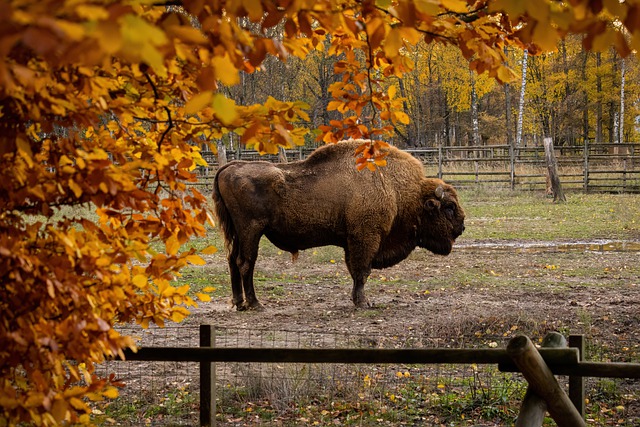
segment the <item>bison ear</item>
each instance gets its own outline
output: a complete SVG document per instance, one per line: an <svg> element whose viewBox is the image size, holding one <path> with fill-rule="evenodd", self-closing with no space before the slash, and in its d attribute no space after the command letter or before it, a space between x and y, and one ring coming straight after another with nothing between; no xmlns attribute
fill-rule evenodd
<svg viewBox="0 0 640 427"><path fill-rule="evenodd" d="M435 211L439 209L441 205L439 201L435 200L432 198L428 198L424 203L425 208L429 211Z"/></svg>

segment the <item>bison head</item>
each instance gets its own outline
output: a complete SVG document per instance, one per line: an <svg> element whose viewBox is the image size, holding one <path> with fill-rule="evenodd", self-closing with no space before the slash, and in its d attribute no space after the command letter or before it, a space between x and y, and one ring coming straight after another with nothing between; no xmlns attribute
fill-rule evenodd
<svg viewBox="0 0 640 427"><path fill-rule="evenodd" d="M428 179L423 182L422 189L422 204L423 212L418 232L418 245L436 254L447 255L451 252L453 244L465 229L464 222L465 214L459 204L456 191L453 187L438 179Z"/></svg>

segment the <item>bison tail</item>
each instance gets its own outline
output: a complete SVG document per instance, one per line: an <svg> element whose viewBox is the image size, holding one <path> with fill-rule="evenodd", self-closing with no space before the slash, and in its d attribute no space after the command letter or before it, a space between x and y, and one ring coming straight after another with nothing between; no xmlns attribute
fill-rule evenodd
<svg viewBox="0 0 640 427"><path fill-rule="evenodd" d="M215 214L220 228L223 234L225 242L225 247L228 254L231 254L231 251L234 245L233 244L237 238L236 231L230 214L219 190L218 181L220 172L225 169L222 166L217 172L214 178L213 189L213 198Z"/></svg>

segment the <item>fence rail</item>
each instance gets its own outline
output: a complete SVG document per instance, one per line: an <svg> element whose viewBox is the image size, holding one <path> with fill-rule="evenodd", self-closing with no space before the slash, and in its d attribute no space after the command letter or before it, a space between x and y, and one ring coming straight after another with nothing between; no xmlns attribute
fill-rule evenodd
<svg viewBox="0 0 640 427"><path fill-rule="evenodd" d="M468 147L447 146L422 148L409 148L405 150L423 162L428 174L444 179L458 187L470 187L481 185L514 189L537 190L545 190L547 186L544 146L514 148L508 145L486 145L488 146ZM562 186L569 189L590 192L607 192L640 193L640 142L615 144L607 143L596 144L588 141L582 146L555 147ZM254 150L237 150L226 154L229 161L237 159L279 161L279 157L275 155L260 155ZM217 159L213 152L203 152L203 156L211 167L201 169L201 185L210 185L213 173L217 164ZM304 159L312 152L313 148L302 147L297 149L285 151L288 161Z"/></svg>
<svg viewBox="0 0 640 427"><path fill-rule="evenodd" d="M125 351L125 361L200 362L200 426L211 426L216 424L216 375L215 362L267 363L354 364L496 364L501 372L521 372L528 378L542 369L557 375L569 375L569 396L563 396L573 404L559 415L552 415L560 427L574 423L564 424L560 420L569 412L575 412L584 418L584 377L631 378L640 379L640 363L584 362L584 350L585 344L583 336L571 336L569 342L570 348L541 348L536 350L528 338L522 336L513 338L506 349L451 349L447 348L423 349L296 348L215 347L215 333L212 325L200 325L200 347L144 347L135 352ZM540 360L542 367L538 366L528 373L524 363L529 357L514 356L513 344L526 339L529 348ZM553 386L558 387L554 379Z"/></svg>

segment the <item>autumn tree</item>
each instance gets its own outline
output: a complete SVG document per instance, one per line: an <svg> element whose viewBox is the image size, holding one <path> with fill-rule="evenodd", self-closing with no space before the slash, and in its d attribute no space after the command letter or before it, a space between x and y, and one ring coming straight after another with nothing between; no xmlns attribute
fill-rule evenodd
<svg viewBox="0 0 640 427"><path fill-rule="evenodd" d="M191 237L204 235L209 218L205 196L189 184L195 181L194 167L205 164L199 151L232 133L242 142L266 154L304 143L308 123L307 104L296 99L285 100L272 97L238 103L229 90L258 70L268 57L284 61L320 50L335 58L327 108L338 116L317 129L318 141L332 142L349 137L383 139L392 134L395 126L406 123L403 98L389 78L400 78L415 66L408 52L418 43L438 43L457 47L472 71L505 83L517 75L505 62L504 47L526 48L533 54L552 49L566 33L585 33L584 46L595 51L612 44L622 57L640 45L640 7L638 2L556 1L368 0L237 1L173 0L167 2L148 0L44 0L36 2L1 0L0 15L0 284L0 426L25 422L39 425L90 424L88 401L114 397L117 392L109 378L94 377L94 365L134 344L114 330L115 323L136 321L143 326L181 320L195 302L187 293L188 286L175 288L172 281L188 263L203 263L201 256L183 246ZM359 168L384 164L384 144L375 143L360 150ZM275 37L270 29L283 28Z"/></svg>

